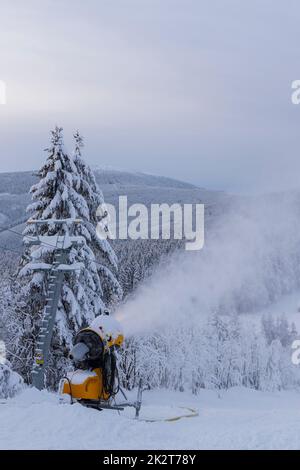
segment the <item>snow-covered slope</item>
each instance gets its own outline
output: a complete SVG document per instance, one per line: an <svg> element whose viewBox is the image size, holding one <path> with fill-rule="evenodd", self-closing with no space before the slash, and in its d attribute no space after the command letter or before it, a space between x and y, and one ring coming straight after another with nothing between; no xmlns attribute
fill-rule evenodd
<svg viewBox="0 0 300 470"><path fill-rule="evenodd" d="M153 422L137 421L133 419L133 411L129 409L121 413L110 411L98 411L85 408L78 404L58 404L58 399L56 395L30 389L0 405L0 449L7 449L300 449L300 433L299 429L300 411L300 394L296 392L264 393L242 388L235 388L226 392L202 391L197 397L186 393L160 391L145 392L141 418L152 416L159 421ZM182 413L182 406L198 410L198 416L174 421L160 421L164 417L168 418Z"/></svg>

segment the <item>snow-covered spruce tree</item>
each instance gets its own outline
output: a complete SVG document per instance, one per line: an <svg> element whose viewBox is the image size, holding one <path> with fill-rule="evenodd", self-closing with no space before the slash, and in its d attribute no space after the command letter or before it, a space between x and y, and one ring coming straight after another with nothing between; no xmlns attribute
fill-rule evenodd
<svg viewBox="0 0 300 470"><path fill-rule="evenodd" d="M81 235L79 244L70 249L68 255L68 264L80 263L85 267L79 271L65 273L61 294L59 301L48 371L47 383L51 388L55 385L67 366L67 353L75 333L80 328L88 324L105 306L103 298L104 292L92 248L90 233L90 207L89 194L82 195L80 189L83 184L73 157L69 157L63 146L62 129L57 127L52 131L51 146L47 149L48 155L47 160L38 173L40 181L30 189L33 202L28 208L30 219L45 220L45 224L39 224L38 230L40 235L54 236L60 232L62 226L49 219L61 219L80 218L84 222L76 227L74 235ZM47 273L33 270L36 265L43 263L52 264L55 247L43 244L38 247L28 248L22 261L22 267L18 275L23 279L24 284L20 294L17 315L17 322L19 326L19 332L15 347L14 358L17 368L23 375L26 381L30 381L30 374L42 313L46 301L47 281ZM25 238L34 234L35 224L27 224L24 233ZM113 260L113 251L110 256Z"/></svg>
<svg viewBox="0 0 300 470"><path fill-rule="evenodd" d="M98 223L102 224L104 227L108 227L108 214L105 208L103 195L97 184L95 177L90 167L86 163L82 157L83 139L78 131L74 134L75 144L75 149L73 155L73 159L79 176L76 180L76 191L86 200L88 207L88 217L82 216L84 224L79 227L79 231L86 239L88 244L95 254L97 261L97 270L101 279L103 292L102 297L106 305L110 305L121 299L123 294L122 289L114 274L113 270L116 271L118 261L115 253L107 239L102 239L97 236L96 228Z"/></svg>

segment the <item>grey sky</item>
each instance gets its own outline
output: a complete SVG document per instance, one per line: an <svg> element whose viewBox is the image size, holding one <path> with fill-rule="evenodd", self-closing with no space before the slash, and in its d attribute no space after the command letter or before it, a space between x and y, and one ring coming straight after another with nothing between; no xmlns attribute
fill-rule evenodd
<svg viewBox="0 0 300 470"><path fill-rule="evenodd" d="M0 107L0 149L1 171L27 170L39 167L44 159L43 150L48 144L49 131L56 123L64 127L67 146L71 151L71 132L78 128L86 138L86 157L89 163L176 177L210 188L247 192L295 187L299 185L300 163L299 133L300 125L300 107L291 104L291 81L300 78L299 39L300 3L296 0L84 0L0 0L0 78L7 82L7 105Z"/></svg>

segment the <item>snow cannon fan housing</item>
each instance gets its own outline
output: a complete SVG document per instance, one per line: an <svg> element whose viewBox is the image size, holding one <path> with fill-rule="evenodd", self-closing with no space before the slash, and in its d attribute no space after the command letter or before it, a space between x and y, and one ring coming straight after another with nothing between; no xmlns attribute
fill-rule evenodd
<svg viewBox="0 0 300 470"><path fill-rule="evenodd" d="M74 344L69 356L73 363L75 368L73 372L68 373L66 377L61 380L60 385L60 393L69 395L74 399L81 401L83 405L91 402L108 401L116 392L115 381L116 383L116 362L115 349L120 347L124 341L124 337L120 326L118 322L109 316L100 315L92 322L90 326L79 331L75 337Z"/></svg>

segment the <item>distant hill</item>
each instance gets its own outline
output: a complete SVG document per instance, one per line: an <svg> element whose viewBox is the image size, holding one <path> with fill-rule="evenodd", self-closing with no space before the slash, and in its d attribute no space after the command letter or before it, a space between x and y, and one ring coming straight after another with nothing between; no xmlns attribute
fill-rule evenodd
<svg viewBox="0 0 300 470"><path fill-rule="evenodd" d="M170 178L160 176L156 176L142 173L132 173L123 171L107 169L101 169L96 167L93 170L100 187L109 187L112 185L119 187L120 186L141 187L139 186L160 187L181 188L185 189L190 188L195 188L195 186L191 184ZM28 193L29 188L37 181L37 178L34 171L28 171L24 172L14 172L0 173L0 194L6 193L9 194L21 194Z"/></svg>
<svg viewBox="0 0 300 470"><path fill-rule="evenodd" d="M99 185L104 191L106 187L113 185L119 187L123 186L130 187L138 187L142 186L157 187L162 187L177 188L188 189L195 188L196 186L182 181L162 176L157 176L149 174L138 172L131 172L109 169L95 167L93 170Z"/></svg>
<svg viewBox="0 0 300 470"><path fill-rule="evenodd" d="M152 203L166 203L171 204L175 202L184 203L204 203L207 207L206 216L223 212L223 206L228 204L232 197L220 191L209 191L181 181L169 178L140 173L133 173L116 170L95 168L94 173L97 181L104 194L105 201L117 205L119 195L127 195L129 204L142 203L148 206ZM26 208L31 199L29 193L30 187L38 180L33 171L23 172L0 173L0 241L1 245L19 247L22 239L3 229L7 227L18 227L18 231L22 231L22 225L27 218L26 213Z"/></svg>

